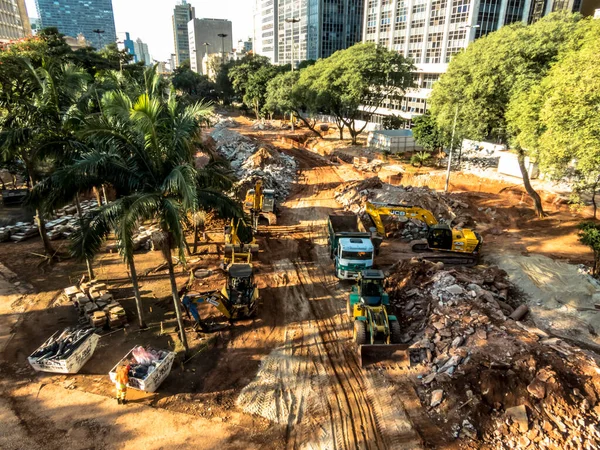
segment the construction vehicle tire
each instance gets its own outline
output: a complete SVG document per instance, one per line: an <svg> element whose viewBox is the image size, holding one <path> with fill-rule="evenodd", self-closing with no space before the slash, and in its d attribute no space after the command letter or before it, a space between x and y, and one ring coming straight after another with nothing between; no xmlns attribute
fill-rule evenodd
<svg viewBox="0 0 600 450"><path fill-rule="evenodd" d="M390 327L390 343L393 344L401 344L402 337L402 333L400 325L398 321L394 320L395 321L390 321L389 325Z"/></svg>
<svg viewBox="0 0 600 450"><path fill-rule="evenodd" d="M355 320L354 325L354 340L357 345L366 345L368 341L367 334L367 326L366 322L359 320Z"/></svg>

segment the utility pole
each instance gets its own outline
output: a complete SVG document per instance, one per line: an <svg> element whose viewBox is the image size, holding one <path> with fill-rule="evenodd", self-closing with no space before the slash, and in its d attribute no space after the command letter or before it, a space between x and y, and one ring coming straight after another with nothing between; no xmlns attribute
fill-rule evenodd
<svg viewBox="0 0 600 450"><path fill-rule="evenodd" d="M219 36L217 37L221 37L222 43L222 65L226 64L225 63L225 58L224 41L225 37L229 36L228 35L228 34L221 33L217 35Z"/></svg>
<svg viewBox="0 0 600 450"><path fill-rule="evenodd" d="M286 22L291 24L291 71L294 72L294 67L295 63L294 58L294 23L296 23L300 22L300 18L295 18L291 17L293 18L286 18L285 21ZM291 122L292 132L295 132L294 121L294 117L292 112L291 115ZM293 88L293 83L292 85L292 90Z"/></svg>
<svg viewBox="0 0 600 450"><path fill-rule="evenodd" d="M447 192L449 187L449 183L451 168L452 158L453 152L453 148L455 132L457 120L459 110L459 106L457 103L456 108L454 120L451 140L450 145L450 149L448 159L447 173L446 177L445 188L445 192Z"/></svg>
<svg viewBox="0 0 600 450"><path fill-rule="evenodd" d="M205 47L206 68L206 72L204 75L208 76L209 68L209 63L208 48L211 44L207 42L202 43Z"/></svg>

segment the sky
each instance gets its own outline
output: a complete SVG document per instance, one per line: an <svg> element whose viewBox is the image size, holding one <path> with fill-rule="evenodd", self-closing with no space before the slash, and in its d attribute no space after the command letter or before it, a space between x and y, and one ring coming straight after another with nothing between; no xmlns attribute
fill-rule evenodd
<svg viewBox="0 0 600 450"><path fill-rule="evenodd" d="M117 32L129 32L133 40L139 39L148 44L150 53L153 59L167 61L174 50L172 22L172 13L177 0L112 0ZM239 39L246 39L253 34L253 0L188 0L195 8L197 18L214 18L232 20L234 48ZM34 0L26 0L29 17L38 17Z"/></svg>

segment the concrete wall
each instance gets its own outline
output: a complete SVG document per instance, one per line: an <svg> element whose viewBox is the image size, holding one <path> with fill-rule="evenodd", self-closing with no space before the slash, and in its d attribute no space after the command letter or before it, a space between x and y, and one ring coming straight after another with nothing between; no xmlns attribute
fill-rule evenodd
<svg viewBox="0 0 600 450"><path fill-rule="evenodd" d="M516 154L505 152L500 157L498 168L497 170L500 174L512 176L522 179L522 174L518 162L518 158ZM540 174L538 164L531 162L527 156L525 159L525 166L529 175L530 179L538 178Z"/></svg>

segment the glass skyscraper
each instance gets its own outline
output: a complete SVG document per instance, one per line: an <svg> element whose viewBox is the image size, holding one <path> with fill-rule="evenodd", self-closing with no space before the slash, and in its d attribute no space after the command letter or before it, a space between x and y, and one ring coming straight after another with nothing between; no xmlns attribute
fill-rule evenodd
<svg viewBox="0 0 600 450"><path fill-rule="evenodd" d="M101 48L108 44L117 40L112 3L112 0L35 0L42 28L55 27L62 33L68 36L76 37L81 33L95 47ZM99 34L93 30L99 30L104 32Z"/></svg>

